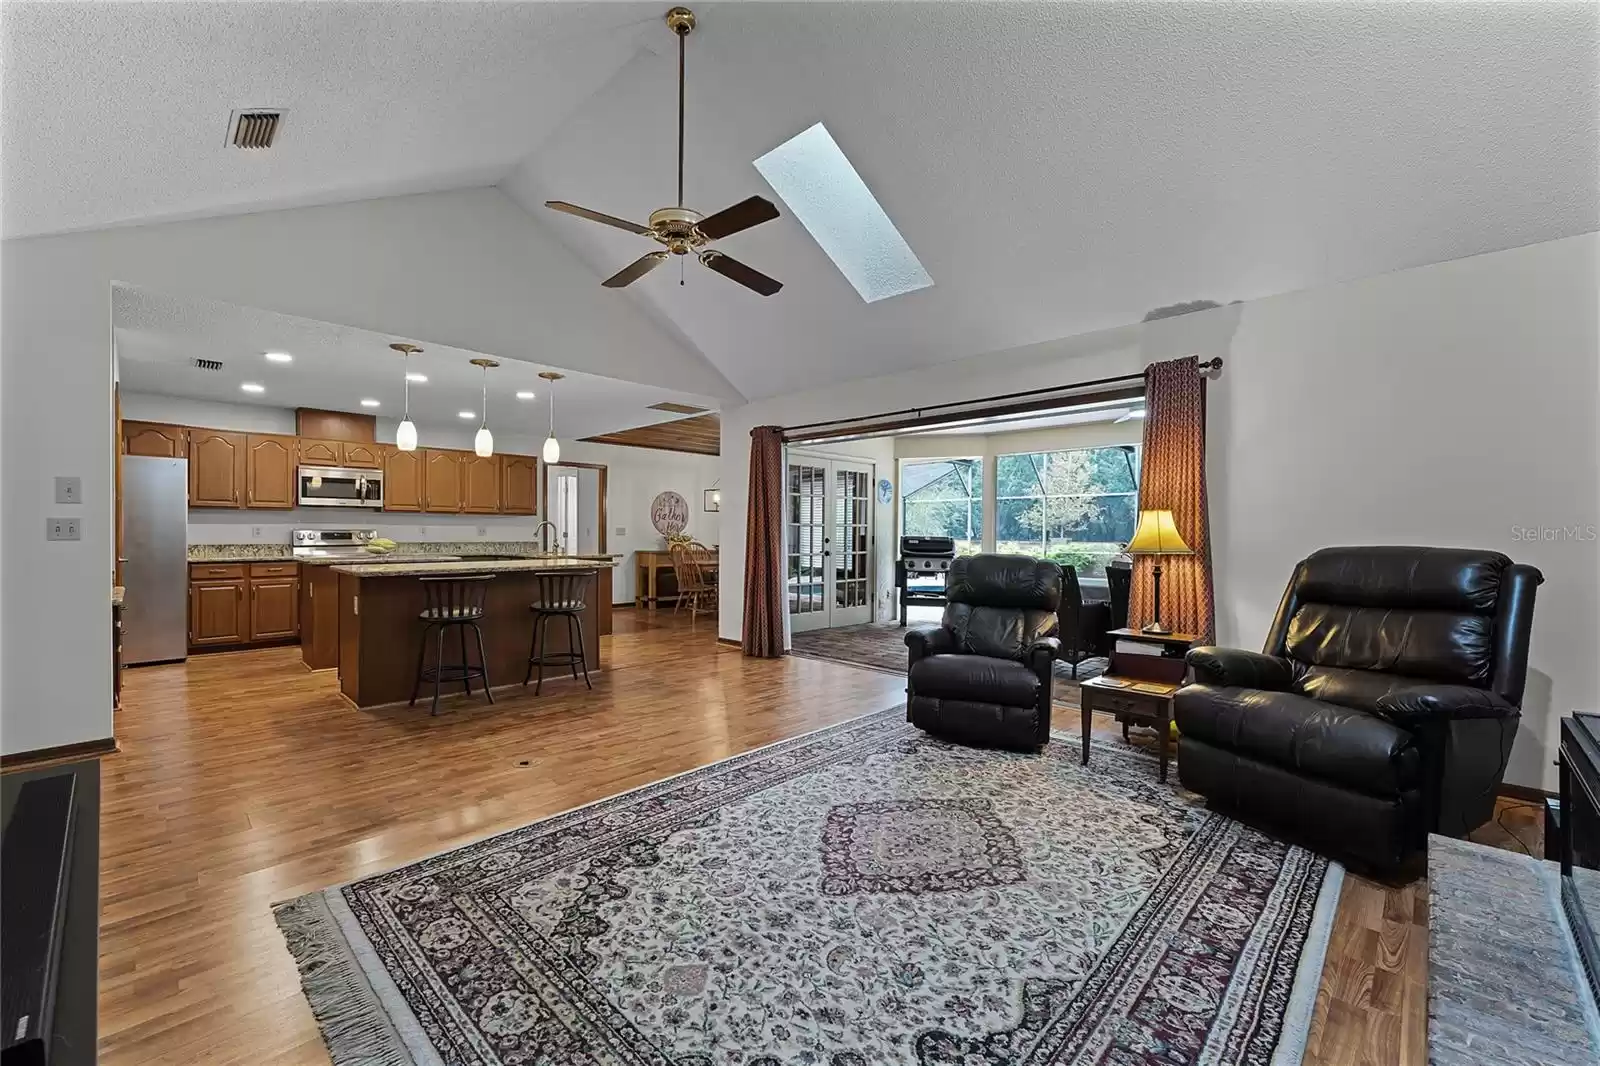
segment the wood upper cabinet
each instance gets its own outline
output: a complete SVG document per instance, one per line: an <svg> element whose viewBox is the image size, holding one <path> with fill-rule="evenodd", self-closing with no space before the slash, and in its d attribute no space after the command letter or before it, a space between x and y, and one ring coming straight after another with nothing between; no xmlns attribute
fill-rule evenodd
<svg viewBox="0 0 1600 1066"><path fill-rule="evenodd" d="M462 453L451 450L425 449L423 453L423 510L433 513L457 513L463 510L464 499Z"/></svg>
<svg viewBox="0 0 1600 1066"><path fill-rule="evenodd" d="M367 468L376 469L383 466L382 448L374 443L342 442L342 465L351 468Z"/></svg>
<svg viewBox="0 0 1600 1066"><path fill-rule="evenodd" d="M246 491L247 507L288 509L296 506L297 492L296 459L297 455L296 438L289 436L249 434L247 438L247 464Z"/></svg>
<svg viewBox="0 0 1600 1066"><path fill-rule="evenodd" d="M191 428L188 432L189 482L189 507L241 507L245 498L247 435L242 433Z"/></svg>
<svg viewBox="0 0 1600 1066"><path fill-rule="evenodd" d="M501 514L502 494L502 456L481 457L475 454L464 455L461 460L463 491L463 510L468 513L489 514Z"/></svg>
<svg viewBox="0 0 1600 1066"><path fill-rule="evenodd" d="M501 513L509 514L532 515L537 513L537 461L534 457L508 454L501 457L502 465Z"/></svg>
<svg viewBox="0 0 1600 1066"><path fill-rule="evenodd" d="M185 427L165 424L125 421L122 423L123 451L128 455L175 458L184 457L188 454L188 440L189 432Z"/></svg>
<svg viewBox="0 0 1600 1066"><path fill-rule="evenodd" d="M342 448L344 442L337 441L300 438L298 442L299 452L299 462L304 465L335 467L343 465Z"/></svg>
<svg viewBox="0 0 1600 1066"><path fill-rule="evenodd" d="M414 512L422 510L423 462L424 453L420 451L402 451L391 447L383 449L384 493L384 510Z"/></svg>
<svg viewBox="0 0 1600 1066"><path fill-rule="evenodd" d="M249 640L258 641L292 638L299 633L299 581L294 577L252 578L249 584L250 601L249 608Z"/></svg>
<svg viewBox="0 0 1600 1066"><path fill-rule="evenodd" d="M190 586L190 610L189 643L198 646L245 642L248 631L248 612L245 602L245 594L249 581L241 579L192 582Z"/></svg>

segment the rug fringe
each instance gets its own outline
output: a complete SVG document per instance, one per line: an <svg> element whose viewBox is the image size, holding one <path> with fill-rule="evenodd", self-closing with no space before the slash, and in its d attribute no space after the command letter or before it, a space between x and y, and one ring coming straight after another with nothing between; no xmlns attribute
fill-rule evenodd
<svg viewBox="0 0 1600 1066"><path fill-rule="evenodd" d="M343 936L320 894L315 893L273 906L275 919L298 969L304 995L311 1006L334 1066L414 1066L415 1062L388 1021L364 975L345 946Z"/></svg>

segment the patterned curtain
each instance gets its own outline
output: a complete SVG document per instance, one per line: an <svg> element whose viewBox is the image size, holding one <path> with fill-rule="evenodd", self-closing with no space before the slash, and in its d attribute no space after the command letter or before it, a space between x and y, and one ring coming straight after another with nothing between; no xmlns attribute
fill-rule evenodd
<svg viewBox="0 0 1600 1066"><path fill-rule="evenodd" d="M1153 595L1152 566L1162 564L1162 622L1174 631L1198 635L1203 645L1214 641L1214 603L1205 466L1206 380L1200 373L1198 356L1151 364L1145 370L1146 407L1139 495L1139 509L1171 509L1178 531L1195 554L1188 556L1135 556L1128 625L1137 627L1151 620Z"/></svg>
<svg viewBox="0 0 1600 1066"><path fill-rule="evenodd" d="M783 442L781 427L763 426L752 429L747 512L746 561L742 647L747 656L772 658L784 655L784 596L783 517L784 495Z"/></svg>

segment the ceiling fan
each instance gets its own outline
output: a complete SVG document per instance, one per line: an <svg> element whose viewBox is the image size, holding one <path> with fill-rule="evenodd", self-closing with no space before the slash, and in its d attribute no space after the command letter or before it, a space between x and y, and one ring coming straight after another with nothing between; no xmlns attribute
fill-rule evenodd
<svg viewBox="0 0 1600 1066"><path fill-rule="evenodd" d="M666 261L670 255L682 256L694 253L703 265L764 296L771 296L783 288L780 282L709 246L712 242L779 217L778 209L762 196L754 196L707 217L683 205L684 139L684 41L697 22L692 10L674 6L665 16L666 25L679 39L678 188L677 206L652 211L647 226L562 201L546 201L548 208L646 236L666 247L647 253L602 283L605 287L620 288L629 285Z"/></svg>

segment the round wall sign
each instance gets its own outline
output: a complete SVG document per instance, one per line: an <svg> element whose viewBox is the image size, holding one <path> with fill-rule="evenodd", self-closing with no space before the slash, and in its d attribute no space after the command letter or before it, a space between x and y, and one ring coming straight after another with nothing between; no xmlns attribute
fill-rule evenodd
<svg viewBox="0 0 1600 1066"><path fill-rule="evenodd" d="M878 483L878 497L880 502L884 504L892 503L894 492L893 483L887 479L880 479Z"/></svg>
<svg viewBox="0 0 1600 1066"><path fill-rule="evenodd" d="M669 490L659 493L653 500L650 513L653 526L663 536L669 536L683 532L686 527L688 519L688 506L684 497L674 491Z"/></svg>

